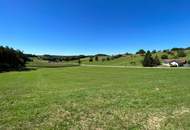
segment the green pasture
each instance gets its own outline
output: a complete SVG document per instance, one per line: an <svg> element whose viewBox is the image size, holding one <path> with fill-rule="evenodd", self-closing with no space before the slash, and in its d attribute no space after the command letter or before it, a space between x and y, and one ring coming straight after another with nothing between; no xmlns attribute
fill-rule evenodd
<svg viewBox="0 0 190 130"><path fill-rule="evenodd" d="M66 129L76 130L80 129L99 130L123 129L134 130L154 130L158 129L165 130L190 130L190 69L163 69L131 68L118 68L84 67L67 67L65 68L39 68L35 70L18 72L10 72L0 73L0 129L4 130L19 129Z"/></svg>

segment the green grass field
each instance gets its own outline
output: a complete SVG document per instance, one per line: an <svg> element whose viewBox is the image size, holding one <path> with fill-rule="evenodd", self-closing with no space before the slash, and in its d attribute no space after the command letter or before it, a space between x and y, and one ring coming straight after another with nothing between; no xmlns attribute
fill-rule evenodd
<svg viewBox="0 0 190 130"><path fill-rule="evenodd" d="M169 130L190 130L190 69L147 69L143 68L139 69L135 68L119 68L73 67L67 67L65 68L41 68L31 71L0 73L0 129L4 130L7 129L70 129L74 130L81 129L85 130L88 129L92 130L115 129L121 130L122 129L137 130L141 129L150 130L158 129Z"/></svg>

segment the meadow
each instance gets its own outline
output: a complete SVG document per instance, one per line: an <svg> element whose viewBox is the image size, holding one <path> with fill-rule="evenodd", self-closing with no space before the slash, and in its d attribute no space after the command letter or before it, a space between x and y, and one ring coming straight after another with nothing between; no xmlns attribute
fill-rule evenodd
<svg viewBox="0 0 190 130"><path fill-rule="evenodd" d="M160 129L166 130L170 129L175 130L186 130L190 129L190 69L183 69L173 68L169 69L149 68L124 68L78 67L67 67L63 68L37 68L36 70L17 72L10 72L0 73L0 130L11 129L84 129L98 130L109 129L125 129L134 130L143 129L149 130Z"/></svg>

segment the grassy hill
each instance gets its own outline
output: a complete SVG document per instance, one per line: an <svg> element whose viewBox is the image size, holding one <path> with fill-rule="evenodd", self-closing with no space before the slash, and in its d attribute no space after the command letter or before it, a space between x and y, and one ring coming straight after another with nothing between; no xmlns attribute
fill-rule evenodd
<svg viewBox="0 0 190 130"><path fill-rule="evenodd" d="M143 59L143 57L142 56L134 55L129 56L123 55L122 57L114 59L115 60L111 60L107 61L108 60L102 61L103 58L106 59L106 57L99 57L99 60L97 61L94 60L93 62L89 62L89 58L81 59L82 63L85 64L89 64L104 65L115 65L130 66L141 66L141 62Z"/></svg>
<svg viewBox="0 0 190 130"><path fill-rule="evenodd" d="M85 64L100 65L115 65L130 66L142 66L142 63L141 63L144 58L145 57L138 54L133 54L135 55L123 55L122 57L112 60L106 61L108 60L102 61L102 59L106 59L106 57L99 57L99 60L97 61L93 60L93 62L89 62L89 58L87 58L81 59L82 63ZM154 58L157 55L160 59L162 62L161 56L165 54L168 55L169 60L170 59L174 59L176 58L175 56L177 52L174 52L174 55L169 54L166 52L156 52L158 53L152 54ZM183 57L183 59L190 60L190 50L187 50L185 51L187 55L186 57Z"/></svg>
<svg viewBox="0 0 190 130"><path fill-rule="evenodd" d="M80 59L82 64L95 65L107 65L124 66L142 66L142 61L144 58L145 57L138 54L134 54L132 55L122 55L121 57L117 58L111 59L111 56L102 56L98 56L98 61L95 61L95 57L93 57L93 62L89 62L90 57L82 58ZM60 67L69 66L78 65L78 60L67 61L59 62L49 62L46 60L41 59L43 58L35 58L37 57L33 58L32 57L33 61L32 62L28 62L27 66L30 67ZM175 59L177 54L177 52L172 52L175 54L169 54L166 52L159 52L152 54L154 58L157 55L160 59L160 61L162 61L161 56L165 54L166 55L168 55L168 58L171 59ZM183 57L183 59L190 60L190 50L186 50L185 53L188 55L185 57ZM107 57L109 57L110 60L108 62ZM102 60L103 59L105 60Z"/></svg>
<svg viewBox="0 0 190 130"><path fill-rule="evenodd" d="M40 59L42 58L38 58L34 57L36 58L32 58L32 61L27 63L26 66L29 67L43 67L44 69L44 67L48 68L63 67L74 66L78 66L78 65L75 61L69 62L50 62L46 60Z"/></svg>

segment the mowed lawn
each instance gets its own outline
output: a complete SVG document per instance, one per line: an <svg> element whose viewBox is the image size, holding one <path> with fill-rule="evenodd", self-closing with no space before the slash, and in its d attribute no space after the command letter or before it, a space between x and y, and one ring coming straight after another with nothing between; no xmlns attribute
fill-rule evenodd
<svg viewBox="0 0 190 130"><path fill-rule="evenodd" d="M117 129L119 130L124 129L134 130L143 129L153 130L155 129L190 130L190 69L168 69L118 68L82 67L67 67L65 68L41 68L33 71L0 73L0 129L70 129L75 130L82 129L84 130L88 129L92 130Z"/></svg>

